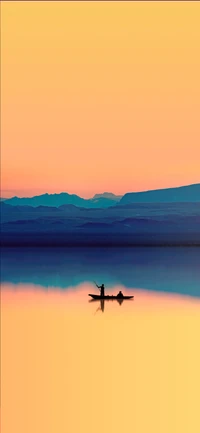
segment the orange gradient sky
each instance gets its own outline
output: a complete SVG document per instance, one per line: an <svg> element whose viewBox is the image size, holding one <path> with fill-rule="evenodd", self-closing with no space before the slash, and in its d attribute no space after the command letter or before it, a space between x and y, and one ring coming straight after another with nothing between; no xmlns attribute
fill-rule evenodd
<svg viewBox="0 0 200 433"><path fill-rule="evenodd" d="M24 196L63 191L88 197L97 192L110 191L120 194L127 192L197 183L200 181L200 123L199 119L200 105L200 25L200 6L199 2L12 2L2 2L2 38L1 56L2 60L2 106L1 187L4 198L14 195Z"/></svg>

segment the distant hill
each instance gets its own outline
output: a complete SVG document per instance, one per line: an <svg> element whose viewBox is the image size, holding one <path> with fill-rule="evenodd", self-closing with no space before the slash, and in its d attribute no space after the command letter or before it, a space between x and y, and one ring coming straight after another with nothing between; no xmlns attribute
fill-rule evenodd
<svg viewBox="0 0 200 433"><path fill-rule="evenodd" d="M118 201L114 200L104 197L100 197L95 199L94 198L89 200L89 206L87 207L94 208L107 208L113 206L115 206L117 202Z"/></svg>
<svg viewBox="0 0 200 433"><path fill-rule="evenodd" d="M180 220L177 216L174 220L166 221L160 221L152 219L134 220L127 222L126 220L119 222L115 221L109 224L96 222L82 225L75 225L73 220L52 218L54 219L37 218L37 220L15 221L1 224L1 246L33 245L42 246L105 246L137 246L141 245L150 246L163 245L161 246L190 245L200 246L200 217L185 217Z"/></svg>
<svg viewBox="0 0 200 433"><path fill-rule="evenodd" d="M78 221L78 223L83 224L88 222L109 223L124 220L128 218L141 219L145 218L162 219L160 220L172 218L177 215L180 218L184 217L200 215L200 202L186 203L134 203L121 206L113 206L106 209L100 208L89 208L77 207L73 205L63 205L59 207L47 206L40 206L36 207L30 206L12 206L3 202L0 203L1 215L1 223L22 220L31 220L39 218L58 218L67 220L73 218L73 221Z"/></svg>
<svg viewBox="0 0 200 433"><path fill-rule="evenodd" d="M118 204L119 206L134 203L151 203L184 202L200 202L200 184L196 184L192 185L173 188L154 190L147 191L141 192L134 192L125 194L122 198Z"/></svg>
<svg viewBox="0 0 200 433"><path fill-rule="evenodd" d="M63 205L59 207L41 206L37 207L25 206L11 206L1 201L1 245L31 245L35 244L42 245L124 245L200 245L200 202L186 203L141 203L123 206L115 206L105 209L95 209L78 207L71 205Z"/></svg>
<svg viewBox="0 0 200 433"><path fill-rule="evenodd" d="M113 195L114 198L102 195L95 197L92 199L84 199L76 195L72 195L67 193L62 193L58 194L45 194L37 196L24 198L16 197L11 198L3 201L5 203L14 206L29 206L36 207L40 206L57 207L64 205L73 205L77 207L92 208L101 208L99 207L106 208L115 205L120 198L118 199Z"/></svg>
<svg viewBox="0 0 200 433"><path fill-rule="evenodd" d="M1 202L14 206L29 206L36 207L40 206L47 207L57 207L68 205L75 206L79 208L93 209L97 209L101 208L104 209L117 206L124 206L131 205L135 203L161 203L200 202L200 183L192 185L174 188L127 193L122 197L109 192L105 192L101 194L95 194L93 198L89 199L85 199L73 194L72 195L64 192L59 194L45 194L37 196L24 198L16 197L5 199L1 199Z"/></svg>
<svg viewBox="0 0 200 433"><path fill-rule="evenodd" d="M73 232L75 235L81 233L88 234L92 232L98 235L102 233L109 234L113 233L117 236L119 234L141 234L149 233L156 234L160 233L164 234L171 233L175 235L178 233L198 233L200 236L200 215L188 216L180 217L176 215L166 218L127 218L123 220L114 219L109 222L102 222L98 220L91 220L87 221L85 218L76 220L72 217L67 217L63 216L62 218L58 216L48 217L43 216L38 218L22 220L24 219L1 223L1 233L6 232L21 233L26 232L30 233L35 232L55 232L60 231L63 233Z"/></svg>
<svg viewBox="0 0 200 433"><path fill-rule="evenodd" d="M121 200L122 196L116 195L112 193L106 192L105 192L101 194L95 194L93 198L90 200L94 201L100 199L106 199L104 198L117 202Z"/></svg>
<svg viewBox="0 0 200 433"><path fill-rule="evenodd" d="M58 207L62 205L68 204L72 204L76 206L86 206L87 208L87 204L88 200L84 200L84 199L76 195L71 195L67 193L53 194L46 194L48 193L41 195L37 196L24 198L16 197L11 198L3 202L5 203L14 206L22 206L26 205L34 207L41 206L45 206Z"/></svg>

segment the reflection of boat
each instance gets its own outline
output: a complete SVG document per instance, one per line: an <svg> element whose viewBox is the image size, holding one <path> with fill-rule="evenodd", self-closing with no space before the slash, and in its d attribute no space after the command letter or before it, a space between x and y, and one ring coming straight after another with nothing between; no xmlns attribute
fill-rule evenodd
<svg viewBox="0 0 200 433"><path fill-rule="evenodd" d="M92 299L88 302L92 303L94 302L98 302L100 301L101 306L101 310L104 311L104 307L105 299L103 298L99 298L101 299ZM116 301L120 304L118 305L122 305L122 304L124 300L123 298L117 298L113 300L118 300ZM110 300L112 299L107 299Z"/></svg>
<svg viewBox="0 0 200 433"><path fill-rule="evenodd" d="M117 296L109 295L102 297L99 295L97 295L89 294L90 298L91 296L92 298L89 302L91 303L95 302L99 302L100 300L100 306L97 310L96 313L99 309L100 310L103 312L104 312L105 301L115 300L117 301L119 305L123 305L122 304L124 300L128 300L130 301L135 297L133 296Z"/></svg>
<svg viewBox="0 0 200 433"><path fill-rule="evenodd" d="M116 300L120 301L123 300L121 301L128 299L132 299L135 297L133 296L123 296L125 295L118 297L120 296L110 295L106 295L103 297L99 295L93 294L91 294L87 295L91 297L95 300Z"/></svg>

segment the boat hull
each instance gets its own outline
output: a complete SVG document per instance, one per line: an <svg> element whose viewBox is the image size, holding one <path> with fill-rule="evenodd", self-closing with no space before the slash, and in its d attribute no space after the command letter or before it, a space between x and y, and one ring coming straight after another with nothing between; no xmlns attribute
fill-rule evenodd
<svg viewBox="0 0 200 433"><path fill-rule="evenodd" d="M125 300L132 299L135 297L133 296L126 296L120 297L112 295L106 295L103 297L99 295L91 294L87 295L96 300Z"/></svg>

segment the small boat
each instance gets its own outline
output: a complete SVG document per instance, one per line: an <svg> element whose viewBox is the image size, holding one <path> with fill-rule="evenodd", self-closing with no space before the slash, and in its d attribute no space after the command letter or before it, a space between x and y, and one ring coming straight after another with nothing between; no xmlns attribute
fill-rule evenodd
<svg viewBox="0 0 200 433"><path fill-rule="evenodd" d="M89 296L96 300L124 300L132 299L135 297L133 296L126 296L122 295L124 296L107 295L103 296L103 297L100 295L92 294L87 295Z"/></svg>

